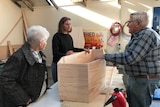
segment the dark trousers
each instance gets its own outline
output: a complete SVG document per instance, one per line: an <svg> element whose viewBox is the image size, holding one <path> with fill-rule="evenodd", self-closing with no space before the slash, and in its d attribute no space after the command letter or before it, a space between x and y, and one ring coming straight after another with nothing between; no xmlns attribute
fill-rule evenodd
<svg viewBox="0 0 160 107"><path fill-rule="evenodd" d="M52 76L54 83L58 81L58 77L57 68L57 64L53 62L52 63Z"/></svg>

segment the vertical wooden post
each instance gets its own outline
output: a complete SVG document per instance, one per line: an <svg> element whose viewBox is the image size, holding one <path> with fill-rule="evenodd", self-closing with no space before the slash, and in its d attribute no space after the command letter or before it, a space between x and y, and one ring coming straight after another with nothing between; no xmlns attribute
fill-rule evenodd
<svg viewBox="0 0 160 107"><path fill-rule="evenodd" d="M83 0L84 5L87 7L87 0Z"/></svg>
<svg viewBox="0 0 160 107"><path fill-rule="evenodd" d="M27 41L27 31L28 27L26 17L24 12L25 11L21 9L22 13L22 16L24 28L23 30L24 40Z"/></svg>
<svg viewBox="0 0 160 107"><path fill-rule="evenodd" d="M11 47L11 42L9 41L7 41L7 43L9 51L9 55L10 57L13 53L12 46Z"/></svg>

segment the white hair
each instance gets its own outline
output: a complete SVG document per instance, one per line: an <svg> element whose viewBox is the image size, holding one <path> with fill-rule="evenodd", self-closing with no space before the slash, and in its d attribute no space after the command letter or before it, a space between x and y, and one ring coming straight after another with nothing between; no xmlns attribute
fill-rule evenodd
<svg viewBox="0 0 160 107"><path fill-rule="evenodd" d="M139 12L135 12L130 14L133 18L133 20L141 21L142 22L142 26L145 27L147 26L149 21L148 17L147 12L141 11L137 11Z"/></svg>
<svg viewBox="0 0 160 107"><path fill-rule="evenodd" d="M27 33L27 37L29 44L35 44L39 43L44 40L47 40L48 39L50 35L46 28L43 27L38 25L33 25L35 26L31 26L28 30Z"/></svg>

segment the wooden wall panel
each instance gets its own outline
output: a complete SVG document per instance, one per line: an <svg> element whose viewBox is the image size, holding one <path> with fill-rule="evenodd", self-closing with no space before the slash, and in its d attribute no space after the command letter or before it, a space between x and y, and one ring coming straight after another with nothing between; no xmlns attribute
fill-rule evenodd
<svg viewBox="0 0 160 107"><path fill-rule="evenodd" d="M7 45L3 46L0 46L0 60L7 59L9 56L9 49ZM12 47L13 52L20 48L22 45L11 45Z"/></svg>

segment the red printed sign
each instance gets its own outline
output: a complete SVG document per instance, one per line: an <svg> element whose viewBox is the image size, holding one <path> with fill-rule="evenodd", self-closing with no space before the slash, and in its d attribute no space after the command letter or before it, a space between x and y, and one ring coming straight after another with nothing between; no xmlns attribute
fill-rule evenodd
<svg viewBox="0 0 160 107"><path fill-rule="evenodd" d="M106 36L106 31L84 31L85 45L84 47L86 48L90 48L94 47L99 48L104 48L105 47L105 43L106 39L105 40Z"/></svg>

